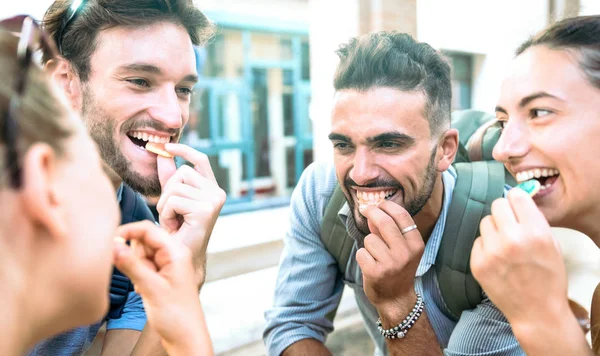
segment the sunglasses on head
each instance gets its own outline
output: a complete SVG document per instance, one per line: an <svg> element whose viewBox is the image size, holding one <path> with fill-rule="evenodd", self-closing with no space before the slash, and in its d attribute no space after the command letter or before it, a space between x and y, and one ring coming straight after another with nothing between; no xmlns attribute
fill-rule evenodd
<svg viewBox="0 0 600 356"><path fill-rule="evenodd" d="M66 13L62 20L61 24L57 31L56 42L59 53L63 53L62 45L62 41L65 34L68 26L75 20L76 16L81 8L85 5L86 0L74 0L71 4L67 9Z"/></svg>
<svg viewBox="0 0 600 356"><path fill-rule="evenodd" d="M14 92L10 98L8 109L5 114L4 121L2 124L1 138L6 146L6 166L9 177L10 188L17 189L21 187L21 169L17 147L19 132L18 117L20 112L22 100L27 86L27 77L28 71L33 62L37 64L32 58L34 53L40 49L49 54L52 59L57 56L58 52L53 42L46 33L42 31L38 23L29 16L21 15L0 21L0 29L11 33L19 37L16 54L17 64L16 77L14 83Z"/></svg>

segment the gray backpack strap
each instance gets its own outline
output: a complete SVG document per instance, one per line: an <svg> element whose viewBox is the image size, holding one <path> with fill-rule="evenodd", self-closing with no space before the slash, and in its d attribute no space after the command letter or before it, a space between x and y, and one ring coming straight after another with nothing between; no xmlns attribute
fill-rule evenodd
<svg viewBox="0 0 600 356"><path fill-rule="evenodd" d="M354 241L347 232L346 227L338 217L338 211L346 204L346 199L339 185L337 185L326 207L321 226L321 239L326 249L334 258L338 265L338 269L343 276L347 266L354 243ZM330 312L326 317L333 322L336 314L338 305L335 309Z"/></svg>
<svg viewBox="0 0 600 356"><path fill-rule="evenodd" d="M459 319L462 311L475 308L482 301L481 288L472 275L469 264L471 251L474 240L479 236L479 224L483 217L490 214L491 203L495 200L503 196L505 171L503 164L493 161L482 161L470 163L456 163L454 166L457 172L457 179L447 217L443 236L436 260L435 266L440 290L444 301L450 312L448 316L455 320Z"/></svg>
<svg viewBox="0 0 600 356"><path fill-rule="evenodd" d="M343 207L346 202L346 198L338 184L335 189L326 208L321 225L321 238L327 250L335 259L338 265L340 272L344 275L354 243L354 241L347 233L346 227L338 217L339 210Z"/></svg>

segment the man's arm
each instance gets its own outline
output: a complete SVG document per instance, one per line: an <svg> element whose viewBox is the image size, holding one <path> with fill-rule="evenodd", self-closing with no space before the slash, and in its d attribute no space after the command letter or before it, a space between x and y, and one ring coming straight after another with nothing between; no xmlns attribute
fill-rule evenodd
<svg viewBox="0 0 600 356"><path fill-rule="evenodd" d="M415 291L414 281L417 268L422 257L425 245L422 237L410 214L399 205L389 201L384 201L377 206L362 207L360 211L368 220L369 228L371 233L365 237L364 248L357 250L356 259L363 273L363 282L365 294L376 309L380 317L383 329L389 329L394 328L400 324L411 314L417 303L417 295ZM426 306L423 312L410 328L403 329L404 338L385 339L390 355L410 355L421 356L442 355L441 349L427 317Z"/></svg>
<svg viewBox="0 0 600 356"><path fill-rule="evenodd" d="M386 343L390 355L396 356L421 355L442 356L442 351L432 327L427 316L426 307L422 314L411 328L404 338L400 339L386 339ZM415 295L415 301L404 305L399 305L392 310L388 311L378 310L382 322L383 328L388 329L396 326L402 322L409 314L414 306L416 301Z"/></svg>
<svg viewBox="0 0 600 356"><path fill-rule="evenodd" d="M101 355L104 356L117 356L130 355L139 339L146 324L146 317L142 300L140 296L134 292L130 292L123 310L121 318L117 319L109 319L107 322L107 329L104 340Z"/></svg>
<svg viewBox="0 0 600 356"><path fill-rule="evenodd" d="M343 281L339 278L337 265L332 256L328 253L320 239L320 225L326 204L321 195L325 191L332 192L335 185L335 175L326 173L324 167L312 164L303 174L292 196L291 205L291 223L284 240L285 246L279 268L273 307L266 311L265 316L267 323L263 337L268 350L268 355L280 355L285 351L285 355L316 355L325 354L326 349L324 345L325 335L333 330L333 322L326 317L333 312L339 303L343 289Z"/></svg>
<svg viewBox="0 0 600 356"><path fill-rule="evenodd" d="M288 347L282 354L282 356L331 356L332 354L325 346L322 342L314 339L303 339Z"/></svg>
<svg viewBox="0 0 600 356"><path fill-rule="evenodd" d="M131 354L142 333L138 330L124 329L114 329L112 330L108 330L105 335L101 353L102 356L108 356L127 355Z"/></svg>

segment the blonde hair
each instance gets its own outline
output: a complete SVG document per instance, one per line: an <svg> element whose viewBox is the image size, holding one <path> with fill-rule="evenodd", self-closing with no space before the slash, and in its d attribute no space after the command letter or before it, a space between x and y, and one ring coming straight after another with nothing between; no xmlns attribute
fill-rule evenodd
<svg viewBox="0 0 600 356"><path fill-rule="evenodd" d="M72 135L76 128L69 120L70 111L60 99L51 84L49 76L35 63L31 63L27 70L25 88L18 112L14 118L19 128L17 140L17 149L19 162L26 150L34 143L41 142L48 144L61 156L64 152L62 143ZM4 122L7 116L11 97L15 95L15 83L18 72L17 53L18 37L12 33L5 30L0 30L0 127L4 127ZM0 172L6 175L4 143L2 139L0 143Z"/></svg>

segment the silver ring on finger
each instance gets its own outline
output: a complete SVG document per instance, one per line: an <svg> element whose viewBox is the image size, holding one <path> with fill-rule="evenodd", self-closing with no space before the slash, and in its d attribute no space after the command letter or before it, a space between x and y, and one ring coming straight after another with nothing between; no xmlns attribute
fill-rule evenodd
<svg viewBox="0 0 600 356"><path fill-rule="evenodd" d="M416 225L412 225L405 228L400 231L402 232L400 233L405 234L413 230L417 229L417 225L415 224Z"/></svg>

